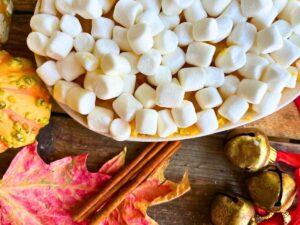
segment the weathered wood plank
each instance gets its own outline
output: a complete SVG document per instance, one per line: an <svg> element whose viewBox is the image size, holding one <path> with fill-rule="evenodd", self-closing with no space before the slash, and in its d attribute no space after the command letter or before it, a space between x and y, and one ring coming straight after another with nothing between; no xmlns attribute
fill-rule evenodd
<svg viewBox="0 0 300 225"><path fill-rule="evenodd" d="M300 140L300 114L294 103L292 103L287 106L279 111L269 116L254 123L249 124L248 126L256 127L263 130L268 136L286 138L291 139Z"/></svg>
<svg viewBox="0 0 300 225"><path fill-rule="evenodd" d="M14 6L14 10L20 12L33 12L35 5L37 1L38 0L13 0Z"/></svg>
<svg viewBox="0 0 300 225"><path fill-rule="evenodd" d="M231 167L222 153L223 135L215 135L206 138L190 140L183 142L182 150L174 157L167 172L167 177L176 181L180 180L183 173L188 169L189 171L192 188L191 192L176 201L152 208L149 213L162 225L171 225L180 224L184 225L201 224L209 224L209 205L215 192L219 191L233 189L241 194L241 188L239 184L243 183L245 177L241 171L238 171ZM96 171L102 163L116 154L127 144L128 150L128 158L131 159L138 153L138 149L146 145L143 143L121 143L113 141L105 137L96 134L84 128L69 118L53 116L50 125L43 130L39 137L41 155L47 162L70 155L75 155L88 152L90 155L87 162L89 170Z"/></svg>
<svg viewBox="0 0 300 225"><path fill-rule="evenodd" d="M30 14L15 14L13 17L10 34L9 41L4 45L4 49L10 52L12 55L22 57L26 57L32 59L33 62L34 60L33 55L31 51L28 48L26 42L27 37L31 30L29 25L30 19L32 15Z"/></svg>
<svg viewBox="0 0 300 225"><path fill-rule="evenodd" d="M167 177L179 181L184 171L188 169L189 171L192 188L191 192L176 201L152 208L149 213L162 225L166 224L170 225L175 224L191 225L192 224L209 224L209 209L211 200L215 192L229 190L244 194L242 190L245 190L243 186L246 175L230 165L222 152L223 147L224 135L220 134L207 137L184 141L182 149L173 159L167 172ZM129 149L128 158L131 159L138 153L138 149L146 145L143 143L121 143L115 142L105 137L96 134L84 128L69 118L53 116L50 125L42 131L39 137L41 155L47 162L69 155L75 155L88 152L90 156L87 163L90 170L96 171L102 163L116 154L126 145ZM300 152L300 146L296 145L279 143L274 143L275 146L289 151Z"/></svg>

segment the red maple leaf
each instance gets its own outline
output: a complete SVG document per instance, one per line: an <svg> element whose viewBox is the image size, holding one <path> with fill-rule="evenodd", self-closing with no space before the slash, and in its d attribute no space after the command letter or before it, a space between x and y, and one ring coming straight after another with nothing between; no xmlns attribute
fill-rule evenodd
<svg viewBox="0 0 300 225"><path fill-rule="evenodd" d="M100 191L103 184L109 180L125 163L126 151L124 151L103 165L97 173L91 173L86 168L87 155L82 155L74 157L69 157L47 164L40 158L37 152L37 143L26 147L17 154L3 178L0 182L0 225L88 225L90 221L85 221L81 223L77 223L72 220L71 211L74 207ZM146 215L146 211L149 206L172 200L187 192L190 188L187 175L185 174L182 181L178 184L166 180L163 175L166 165L163 165L150 177L132 193L128 195L122 203L101 225L146 225L158 224Z"/></svg>

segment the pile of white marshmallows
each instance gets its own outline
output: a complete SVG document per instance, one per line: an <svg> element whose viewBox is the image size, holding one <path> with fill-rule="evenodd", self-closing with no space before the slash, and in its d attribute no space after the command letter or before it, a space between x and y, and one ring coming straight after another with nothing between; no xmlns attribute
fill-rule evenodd
<svg viewBox="0 0 300 225"><path fill-rule="evenodd" d="M250 109L260 114L268 114L276 110L280 100L282 91L286 88L296 88L300 66L300 28L300 1L296 0L118 0L41 0L39 13L32 17L30 24L33 31L27 38L28 47L36 54L45 57L45 62L37 69L37 73L48 86L53 86L53 96L59 102L67 105L76 112L87 116L89 129L102 133L109 133L118 141L129 139L132 131L131 125L134 120L136 132L145 135L157 135L164 138L178 132L178 128L187 128L196 124L201 133L211 133L219 128L218 118L222 117L233 123L240 121ZM84 75L84 82L82 86L73 81ZM107 100L113 101L111 108L105 108L103 102ZM86 30L88 22L92 26ZM145 83L136 82L137 78ZM101 16L110 12L110 16Z"/></svg>

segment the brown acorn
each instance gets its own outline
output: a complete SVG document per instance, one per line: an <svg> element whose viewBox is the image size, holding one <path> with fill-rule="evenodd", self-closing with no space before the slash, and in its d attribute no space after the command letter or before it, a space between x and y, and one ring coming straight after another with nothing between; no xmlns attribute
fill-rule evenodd
<svg viewBox="0 0 300 225"><path fill-rule="evenodd" d="M259 172L250 177L247 182L247 186L249 194L254 204L259 207L269 212L284 212L288 210L292 204L295 198L297 192L296 187L296 183L292 177L288 174L281 171L275 166L270 166Z"/></svg>
<svg viewBox="0 0 300 225"><path fill-rule="evenodd" d="M255 213L254 206L248 201L240 197L232 196L228 194L218 194L215 198L212 204L211 213L211 220L214 225L254 225L255 223L254 219Z"/></svg>
<svg viewBox="0 0 300 225"><path fill-rule="evenodd" d="M268 139L264 133L257 129L253 128L242 128L234 130L227 135L226 139L225 148L226 154L230 161L236 166L242 169L246 169L253 172L258 170L266 166L270 163L273 163L276 159L276 151L270 145Z"/></svg>

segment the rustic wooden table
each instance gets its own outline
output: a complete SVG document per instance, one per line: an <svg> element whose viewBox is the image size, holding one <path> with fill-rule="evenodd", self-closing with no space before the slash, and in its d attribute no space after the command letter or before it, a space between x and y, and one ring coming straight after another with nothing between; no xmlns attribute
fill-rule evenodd
<svg viewBox="0 0 300 225"><path fill-rule="evenodd" d="M231 166L227 161L222 152L222 147L224 139L224 134L217 134L212 136L185 141L184 140L182 149L173 159L167 172L167 177L176 181L180 180L181 176L187 168L189 171L192 191L181 198L172 202L151 208L148 213L161 225L171 225L175 224L188 225L209 224L209 210L211 200L215 192L231 190L245 195L243 185L247 175ZM55 105L50 125L43 129L38 137L39 145L39 152L43 159L48 162L70 155L75 155L83 153L89 153L88 168L92 171L96 171L102 163L120 151L126 144L129 149L128 158L130 159L134 157L145 143L119 143L105 137L96 134L86 129L61 112ZM249 125L263 129L273 140L272 144L279 149L297 152L300 152L300 115L293 103L278 112L258 122ZM36 0L14 0L15 9L9 43L3 47L15 56L21 56L33 59L33 56L26 46L26 37L30 31L29 20L32 15ZM3 174L18 150L12 150L0 155L0 160L1 164L0 173Z"/></svg>

